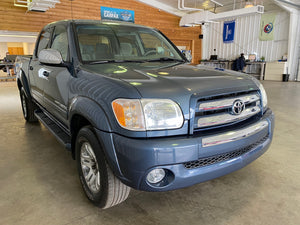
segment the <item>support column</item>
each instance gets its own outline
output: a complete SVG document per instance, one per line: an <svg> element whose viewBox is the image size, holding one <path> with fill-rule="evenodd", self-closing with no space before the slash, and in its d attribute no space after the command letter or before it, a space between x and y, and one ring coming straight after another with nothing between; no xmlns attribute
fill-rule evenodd
<svg viewBox="0 0 300 225"><path fill-rule="evenodd" d="M288 72L290 75L290 80L295 81L297 78L299 59L300 51L299 53L300 47L300 38L299 40L300 32L300 15L299 10L293 10L291 11L290 12L290 21L289 32L288 53ZM299 76L298 78L298 82L300 80Z"/></svg>
<svg viewBox="0 0 300 225"><path fill-rule="evenodd" d="M296 74L299 74L298 68L300 68L300 38L299 40L300 32L300 12L299 5L294 3L283 0L275 0L275 3L283 9L289 12L290 14L289 36L288 45L288 72L290 76L289 80L294 81L300 81L300 77Z"/></svg>
<svg viewBox="0 0 300 225"><path fill-rule="evenodd" d="M23 42L23 49L24 55L29 55L30 54L29 51L29 47L27 42Z"/></svg>
<svg viewBox="0 0 300 225"><path fill-rule="evenodd" d="M201 25L201 27L203 36L202 43L202 59L209 59L209 54L208 56L209 48L209 24L205 24Z"/></svg>

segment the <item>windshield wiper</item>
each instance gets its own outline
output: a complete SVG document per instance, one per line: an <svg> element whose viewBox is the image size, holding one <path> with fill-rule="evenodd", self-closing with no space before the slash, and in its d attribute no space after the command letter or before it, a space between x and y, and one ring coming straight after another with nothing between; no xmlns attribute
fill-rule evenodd
<svg viewBox="0 0 300 225"><path fill-rule="evenodd" d="M162 58L152 59L146 60L144 61L151 62L161 62L170 61L181 62L185 62L184 60L180 59L171 58L167 57L160 57Z"/></svg>
<svg viewBox="0 0 300 225"><path fill-rule="evenodd" d="M112 63L121 63L130 62L139 63L143 63L147 61L141 60L101 60L99 61L94 61L87 63L91 65L95 64L99 64Z"/></svg>
<svg viewBox="0 0 300 225"><path fill-rule="evenodd" d="M91 65L95 64L99 64L112 63L124 63L128 62L137 63L154 62L165 62L169 61L178 62L185 62L184 60L172 58L166 57L162 57L160 58L155 59L141 60L102 60L89 62L87 63Z"/></svg>
<svg viewBox="0 0 300 225"><path fill-rule="evenodd" d="M121 62L128 62L139 63L143 63L147 61L144 60L121 60Z"/></svg>
<svg viewBox="0 0 300 225"><path fill-rule="evenodd" d="M112 63L116 62L116 60L115 60L101 60L97 61L94 61L87 63L91 65L95 64L99 64Z"/></svg>

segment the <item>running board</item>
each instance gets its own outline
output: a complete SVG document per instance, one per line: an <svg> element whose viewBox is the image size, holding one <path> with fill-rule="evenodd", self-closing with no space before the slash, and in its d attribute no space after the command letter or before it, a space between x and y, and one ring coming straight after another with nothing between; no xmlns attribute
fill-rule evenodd
<svg viewBox="0 0 300 225"><path fill-rule="evenodd" d="M46 115L41 110L37 110L34 114L43 125L55 136L60 143L64 145L66 149L70 151L71 149L71 139L69 135L65 132L54 122Z"/></svg>

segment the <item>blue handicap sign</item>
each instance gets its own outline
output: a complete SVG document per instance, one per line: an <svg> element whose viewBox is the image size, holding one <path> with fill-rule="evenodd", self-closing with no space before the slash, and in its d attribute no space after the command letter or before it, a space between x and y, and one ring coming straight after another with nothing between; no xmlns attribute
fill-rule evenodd
<svg viewBox="0 0 300 225"><path fill-rule="evenodd" d="M235 24L235 21L226 21L225 23L224 21L223 36L223 42L226 43L230 43L234 41Z"/></svg>

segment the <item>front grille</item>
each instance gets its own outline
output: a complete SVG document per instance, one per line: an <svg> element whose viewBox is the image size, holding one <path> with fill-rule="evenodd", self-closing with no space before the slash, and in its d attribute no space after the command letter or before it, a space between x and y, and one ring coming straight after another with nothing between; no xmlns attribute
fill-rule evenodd
<svg viewBox="0 0 300 225"><path fill-rule="evenodd" d="M222 125L228 125L240 121L245 120L261 112L261 105L260 96L257 91L253 91L249 92L245 92L225 95L206 98L198 99L195 109L195 117L193 126L193 130L196 131L201 130L205 128L211 128L216 127ZM243 104L244 108L238 113L234 112L234 105L237 101Z"/></svg>
<svg viewBox="0 0 300 225"><path fill-rule="evenodd" d="M259 145L263 143L268 139L269 135L267 135L258 141L244 148L239 149L234 151L229 152L213 156L199 159L200 160L192 161L184 163L184 167L188 169L193 169L201 167L207 166L224 161L238 157L248 152L253 149Z"/></svg>

